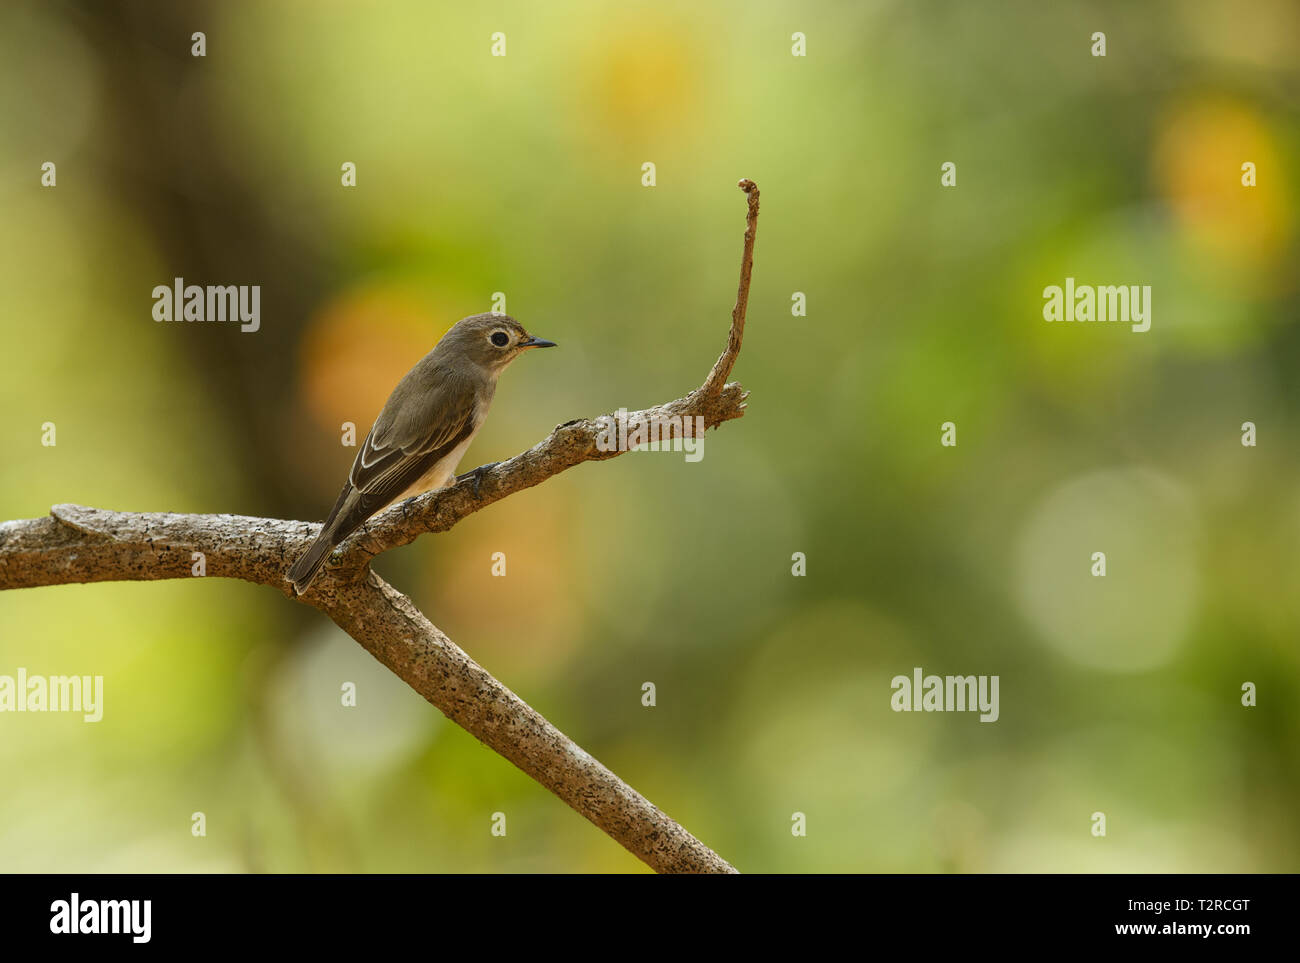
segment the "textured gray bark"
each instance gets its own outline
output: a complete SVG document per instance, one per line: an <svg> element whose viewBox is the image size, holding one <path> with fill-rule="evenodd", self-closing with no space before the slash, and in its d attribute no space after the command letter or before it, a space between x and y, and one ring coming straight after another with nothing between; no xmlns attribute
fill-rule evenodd
<svg viewBox="0 0 1300 963"><path fill-rule="evenodd" d="M583 750L455 645L403 595L369 569L369 560L385 550L411 542L422 533L446 531L467 515L585 461L604 460L622 453L598 448L601 425L591 418L560 425L541 443L483 473L477 493L469 480L386 511L345 542L311 588L298 599L285 579L285 571L316 536L320 524L221 514L125 513L73 505L55 505L49 517L0 523L0 590L85 582L190 578L195 551L204 554L207 577L228 577L268 586L322 611L380 661L447 716L555 794L654 869L661 872L735 872L729 864ZM746 391L727 380L742 343L760 193L751 180L739 183L749 198L740 283L727 346L701 387L675 401L626 416L647 418L702 417L708 429L744 415Z"/></svg>

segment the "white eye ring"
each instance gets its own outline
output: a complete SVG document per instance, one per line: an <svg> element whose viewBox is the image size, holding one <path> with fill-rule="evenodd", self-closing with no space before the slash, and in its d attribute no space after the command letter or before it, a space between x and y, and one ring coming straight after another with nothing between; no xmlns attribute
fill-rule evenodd
<svg viewBox="0 0 1300 963"><path fill-rule="evenodd" d="M490 333L489 340L495 347L504 348L509 344L509 335L504 331L499 329Z"/></svg>

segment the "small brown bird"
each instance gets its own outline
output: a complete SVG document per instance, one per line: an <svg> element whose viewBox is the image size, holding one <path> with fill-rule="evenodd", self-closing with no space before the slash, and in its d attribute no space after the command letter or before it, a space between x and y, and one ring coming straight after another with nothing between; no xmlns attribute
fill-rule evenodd
<svg viewBox="0 0 1300 963"><path fill-rule="evenodd" d="M457 465L487 417L500 373L527 349L556 346L553 342L531 336L517 321L507 315L483 314L463 318L399 381L360 448L347 480L317 539L286 573L297 594L303 594L327 560L331 551L368 519L395 502L455 483ZM491 466L487 464L462 477L469 477Z"/></svg>

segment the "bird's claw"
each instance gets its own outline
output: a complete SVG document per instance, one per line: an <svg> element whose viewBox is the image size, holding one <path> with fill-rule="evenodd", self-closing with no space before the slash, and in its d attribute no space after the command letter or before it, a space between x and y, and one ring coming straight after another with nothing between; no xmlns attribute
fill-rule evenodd
<svg viewBox="0 0 1300 963"><path fill-rule="evenodd" d="M476 499L481 497L480 493L482 478L485 473L500 464L499 462L492 462L480 466L472 470L457 477L456 482L460 482L471 478L473 482L473 491Z"/></svg>

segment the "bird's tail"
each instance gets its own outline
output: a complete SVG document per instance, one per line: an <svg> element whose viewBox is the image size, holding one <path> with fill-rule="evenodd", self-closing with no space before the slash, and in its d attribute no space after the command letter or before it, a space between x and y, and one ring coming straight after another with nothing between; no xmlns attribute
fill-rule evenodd
<svg viewBox="0 0 1300 963"><path fill-rule="evenodd" d="M367 516L352 485L348 482L343 487L333 508L327 517L316 539L307 550L289 569L286 575L298 595L303 594L325 564L332 550L361 525Z"/></svg>
<svg viewBox="0 0 1300 963"><path fill-rule="evenodd" d="M326 562L336 543L331 526L326 526L308 549L290 568L287 573L288 580L292 583L296 593L300 595L304 593Z"/></svg>

